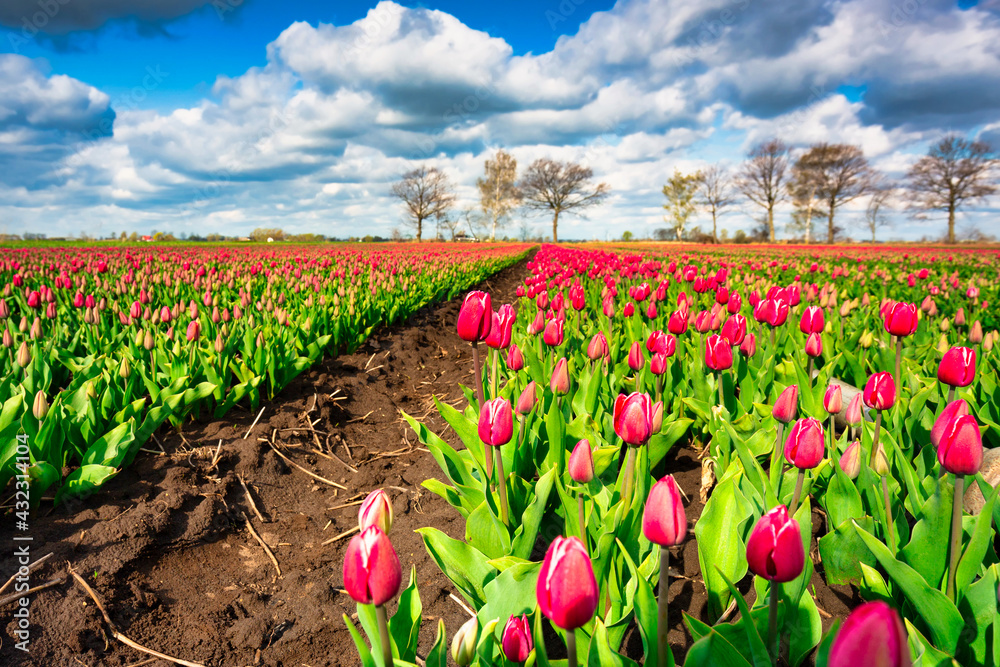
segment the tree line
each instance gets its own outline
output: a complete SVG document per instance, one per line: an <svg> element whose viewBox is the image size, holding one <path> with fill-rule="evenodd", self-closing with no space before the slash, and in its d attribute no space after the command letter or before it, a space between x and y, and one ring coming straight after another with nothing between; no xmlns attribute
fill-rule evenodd
<svg viewBox="0 0 1000 667"><path fill-rule="evenodd" d="M837 210L853 201L867 197L864 222L875 242L877 229L888 224L885 210L906 198L902 208L920 217L936 211L947 213L946 242L955 243L956 213L965 206L983 200L997 192L997 156L988 142L967 140L957 135L948 135L932 146L927 153L914 163L900 182L894 182L871 166L859 145L822 143L810 146L793 159L790 147L779 139L771 139L755 145L733 173L716 164L688 175L676 170L663 187L668 230L657 230L658 238L669 237L670 231L679 240L684 238L688 222L701 210L710 215L712 223L711 241L719 243L718 217L726 210L743 201L761 211L760 238L775 242L775 208L782 204L792 204L791 229L802 234L807 243L814 242L813 229L817 222L825 227L827 243L832 243L843 229L838 223Z"/></svg>

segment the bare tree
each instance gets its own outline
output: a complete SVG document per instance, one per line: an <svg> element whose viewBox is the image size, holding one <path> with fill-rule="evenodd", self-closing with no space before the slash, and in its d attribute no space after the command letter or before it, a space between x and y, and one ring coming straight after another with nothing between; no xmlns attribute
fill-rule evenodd
<svg viewBox="0 0 1000 667"><path fill-rule="evenodd" d="M701 182L701 173L683 174L676 169L664 187L662 191L667 200L663 207L668 211L669 216L665 215L664 220L670 224L674 231L678 241L682 240L687 221L694 215L697 209L697 202L696 198Z"/></svg>
<svg viewBox="0 0 1000 667"><path fill-rule="evenodd" d="M907 174L908 188L914 197L911 208L924 211L939 210L946 211L948 215L947 242L955 243L955 215L957 210L966 203L985 199L997 191L994 169L997 165L997 156L989 144L981 141L968 141L956 135L950 135L945 137L914 164Z"/></svg>
<svg viewBox="0 0 1000 667"><path fill-rule="evenodd" d="M890 226L892 221L885 215L885 210L890 207L896 191L895 185L883 178L878 178L873 183L865 215L865 223L871 233L871 241L876 243L876 233L879 228Z"/></svg>
<svg viewBox="0 0 1000 667"><path fill-rule="evenodd" d="M714 165L700 172L699 203L710 212L712 219L712 235L714 243L719 243L717 228L717 217L735 202L732 179L726 170L718 165Z"/></svg>
<svg viewBox="0 0 1000 667"><path fill-rule="evenodd" d="M770 242L775 241L774 223L774 208L785 195L785 175L788 165L788 147L779 139L772 139L757 145L751 150L736 177L736 187L749 201L765 209L765 218Z"/></svg>
<svg viewBox="0 0 1000 667"><path fill-rule="evenodd" d="M545 158L541 158L530 164L519 185L523 202L526 208L537 211L551 211L553 215L553 242L558 242L558 221L561 213L574 213L580 216L582 210L602 203L609 195L610 187L605 183L594 185L592 181L593 173L589 167L569 162L564 163Z"/></svg>
<svg viewBox="0 0 1000 667"><path fill-rule="evenodd" d="M407 216L407 224L415 228L417 242L421 240L424 222L431 218L443 219L454 203L455 198L447 175L435 167L421 166L404 174L402 180L392 185L392 193L404 203Z"/></svg>
<svg viewBox="0 0 1000 667"><path fill-rule="evenodd" d="M816 196L826 206L827 226L827 242L833 244L837 230L834 224L836 209L870 192L875 174L859 146L845 144L829 144L822 142L810 147L797 161L793 169L796 174L803 174L803 180L814 182L816 186Z"/></svg>
<svg viewBox="0 0 1000 667"><path fill-rule="evenodd" d="M495 240L497 227L506 222L512 212L520 203L521 196L516 184L517 176L517 160L511 155L500 148L492 159L485 160L485 177L477 179L477 185L480 192L480 203L484 213L491 223L490 232L490 242Z"/></svg>
<svg viewBox="0 0 1000 667"><path fill-rule="evenodd" d="M788 189L792 199L793 208L791 228L804 233L806 243L813 243L813 231L815 220L821 216L817 197L820 185L817 175L813 170L800 169L798 163L793 166L792 179L788 185Z"/></svg>

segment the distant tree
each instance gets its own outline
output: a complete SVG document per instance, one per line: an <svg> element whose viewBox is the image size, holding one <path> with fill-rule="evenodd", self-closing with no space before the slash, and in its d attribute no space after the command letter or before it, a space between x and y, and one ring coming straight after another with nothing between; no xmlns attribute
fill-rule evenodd
<svg viewBox="0 0 1000 667"><path fill-rule="evenodd" d="M480 204L484 214L490 221L490 241L495 241L497 228L507 222L511 214L520 204L521 196L517 184L517 160L510 154L500 148L492 159L485 160L485 176L476 180L480 195Z"/></svg>
<svg viewBox="0 0 1000 667"><path fill-rule="evenodd" d="M911 208L921 211L945 210L948 215L947 243L955 243L955 214L964 204L985 199L997 191L996 177L997 155L988 143L980 141L968 141L956 135L950 135L943 138L912 166L907 174L907 186L913 197Z"/></svg>
<svg viewBox="0 0 1000 667"><path fill-rule="evenodd" d="M813 230L816 220L822 218L822 213L818 196L820 185L819 177L815 170L801 168L798 161L792 169L792 177L787 188L793 204L792 220L790 227L793 231L802 233L806 243L813 243Z"/></svg>
<svg viewBox="0 0 1000 667"><path fill-rule="evenodd" d="M602 203L609 195L610 187L605 183L593 184L593 173L590 168L571 162L559 162L546 158L541 158L533 162L526 171L519 184L522 200L527 209L537 211L552 211L553 242L558 242L558 220L561 213L581 215L583 210Z"/></svg>
<svg viewBox="0 0 1000 667"><path fill-rule="evenodd" d="M736 176L735 182L737 188L748 200L764 209L769 242L775 242L774 224L774 208L786 196L785 180L788 163L788 147L779 139L771 139L752 148Z"/></svg>
<svg viewBox="0 0 1000 667"><path fill-rule="evenodd" d="M446 174L435 167L421 166L404 174L401 180L392 186L392 193L403 202L407 217L406 224L414 228L417 242L421 240L424 222L432 218L443 219L454 204L455 196L452 191L450 182Z"/></svg>
<svg viewBox="0 0 1000 667"><path fill-rule="evenodd" d="M622 241L625 242L630 242L633 240L634 236L632 232L627 230L622 234Z"/></svg>
<svg viewBox="0 0 1000 667"><path fill-rule="evenodd" d="M269 238L277 241L281 241L285 239L285 234L283 230L279 228L256 228L249 236L250 239L255 242L267 242Z"/></svg>
<svg viewBox="0 0 1000 667"><path fill-rule="evenodd" d="M793 169L796 174L804 174L804 180L815 184L817 197L826 208L827 224L827 242L833 244L837 230L834 223L836 209L845 204L869 193L876 176L859 146L846 144L829 144L822 142L810 147L797 161Z"/></svg>
<svg viewBox="0 0 1000 667"><path fill-rule="evenodd" d="M701 182L701 173L683 174L676 169L662 191L668 202L662 206L669 214L664 216L664 220L670 224L678 241L682 240L686 223L697 212L697 202L696 198Z"/></svg>
<svg viewBox="0 0 1000 667"><path fill-rule="evenodd" d="M717 217L735 202L732 179L729 173L719 165L714 165L700 172L699 193L699 202L712 216L712 234L713 242L718 243L719 239L717 231Z"/></svg>
<svg viewBox="0 0 1000 667"><path fill-rule="evenodd" d="M865 214L865 223L871 233L871 239L874 244L875 240L878 228L890 226L891 221L885 214L885 210L890 207L895 191L895 186L883 177L873 181L869 199Z"/></svg>
<svg viewBox="0 0 1000 667"><path fill-rule="evenodd" d="M655 239L659 241L668 241L670 238L671 230L667 228L657 228L653 234Z"/></svg>

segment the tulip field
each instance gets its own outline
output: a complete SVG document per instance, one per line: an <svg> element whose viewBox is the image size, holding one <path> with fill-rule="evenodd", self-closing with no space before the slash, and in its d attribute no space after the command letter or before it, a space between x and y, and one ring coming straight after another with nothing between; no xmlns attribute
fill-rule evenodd
<svg viewBox="0 0 1000 667"><path fill-rule="evenodd" d="M31 517L52 508L99 513L104 494L139 497L137 512L159 512L145 474L184 477L190 499L228 519L197 534L226 535L247 524L256 542L169 541L173 555L154 541L125 582L102 582L116 600L147 600L135 588L163 577L161 557L213 590L192 589L194 604L215 605L231 582L193 573L201 560L266 552L271 560L226 572L240 596L187 627L190 640L152 634L206 665L514 666L887 666L1000 665L1000 561L998 557L1000 410L1000 254L994 249L641 245L420 245L371 247L32 249L0 249L4 353L0 354L0 486L30 490ZM299 598L323 612L292 651L269 658L283 636L306 624L305 613L279 624L280 607ZM376 377L395 393L370 431L381 444L363 457L349 437L377 410L370 388ZM210 465L172 456L171 444L206 433L220 442ZM146 611L164 623L177 622L180 612L162 613L173 593ZM343 416L339 383L356 395L356 411ZM280 412L290 390L298 404L258 426L263 410ZM323 634L337 633L337 651L316 653ZM508 290L491 283L501 271L517 280ZM218 454L230 446L244 453L234 464ZM80 650L100 654L99 641L80 639ZM31 448L29 465L16 458L22 441ZM209 622L224 641L194 631ZM281 444L284 431L308 444ZM172 512L191 512L159 494ZM82 536L59 554L76 555ZM167 451L147 451L160 437Z"/></svg>

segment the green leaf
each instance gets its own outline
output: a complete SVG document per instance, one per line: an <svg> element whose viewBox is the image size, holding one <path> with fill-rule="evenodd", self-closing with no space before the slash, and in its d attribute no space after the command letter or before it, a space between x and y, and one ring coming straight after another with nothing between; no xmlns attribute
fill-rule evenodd
<svg viewBox="0 0 1000 667"><path fill-rule="evenodd" d="M752 511L732 477L727 477L716 487L695 527L700 567L705 579L709 600L709 618L718 618L729 603L730 591L724 580L739 580L746 574L747 568L744 543L742 537L742 525L752 516Z"/></svg>
<svg viewBox="0 0 1000 667"><path fill-rule="evenodd" d="M357 628L347 614L343 614L343 619L348 630L353 640L361 661L363 667L375 667L375 662L372 656L371 651L360 634Z"/></svg>
<svg viewBox="0 0 1000 667"><path fill-rule="evenodd" d="M958 667L958 664L950 656L934 647L908 619L904 619L908 640L908 645L911 652L916 657L913 663L914 667Z"/></svg>
<svg viewBox="0 0 1000 667"><path fill-rule="evenodd" d="M789 606L789 613L785 621L785 627L790 634L790 658L794 667L802 664L822 638L822 621L812 595L808 593L801 596L798 605Z"/></svg>
<svg viewBox="0 0 1000 667"><path fill-rule="evenodd" d="M648 444L648 449L651 468L655 468L663 459L674 445L687 433L694 421L688 418L680 418L663 425L660 432L651 437Z"/></svg>
<svg viewBox="0 0 1000 667"><path fill-rule="evenodd" d="M741 624L744 628L750 651L752 663L755 667L769 667L772 663L765 643L753 621L748 605L742 595L720 569L717 568L719 574L724 580L738 606L741 616Z"/></svg>
<svg viewBox="0 0 1000 667"><path fill-rule="evenodd" d="M552 468L560 472L565 470L565 421L557 401L553 399L545 418L545 427L548 439L548 450L543 465L543 469Z"/></svg>
<svg viewBox="0 0 1000 667"><path fill-rule="evenodd" d="M939 588L947 568L952 503L948 500L953 494L952 486L946 480L939 480L938 491L928 498L921 509L910 540L901 551L902 559L918 572L928 584L935 588Z"/></svg>
<svg viewBox="0 0 1000 667"><path fill-rule="evenodd" d="M960 596L972 583L981 568L988 549L994 538L993 521L992 522L993 509L997 496L997 490L994 489L976 519L972 537L961 558L956 572L956 590ZM956 502L963 503L963 498L956 498Z"/></svg>
<svg viewBox="0 0 1000 667"><path fill-rule="evenodd" d="M530 612L536 605L536 585L541 563L528 562L523 564L514 565L506 569L498 576L487 584L484 589L487 602L479 611L477 615L482 626L491 619L499 619L505 624L508 618Z"/></svg>
<svg viewBox="0 0 1000 667"><path fill-rule="evenodd" d="M591 639L587 663L589 667L638 667L638 663L614 651L609 644L608 633L607 629L600 619L595 619L594 632ZM657 663L650 662L647 654L646 663L652 665Z"/></svg>
<svg viewBox="0 0 1000 667"><path fill-rule="evenodd" d="M435 528L427 527L416 531L423 538L426 549L442 571L456 586L471 605L475 608L480 608L486 604L484 586L496 575L496 570L488 564L488 558L475 548L463 542L452 538Z"/></svg>
<svg viewBox="0 0 1000 667"><path fill-rule="evenodd" d="M660 665L658 653L658 600L653 590L651 581L640 575L639 571L634 562L622 544L618 542L619 547L637 587L633 601L633 608L643 645L643 652L647 665ZM674 660L672 650L666 658L665 666L674 667ZM660 576L665 575L661 571Z"/></svg>
<svg viewBox="0 0 1000 667"><path fill-rule="evenodd" d="M950 653L954 654L964 624L961 616L954 604L942 593L929 585L918 572L905 563L896 560L884 544L855 524L856 529L880 564L899 587L929 628L934 645Z"/></svg>
<svg viewBox="0 0 1000 667"><path fill-rule="evenodd" d="M82 465L95 464L117 467L126 456L129 449L135 441L134 434L135 422L130 420L119 425L96 441L89 447L82 460Z"/></svg>
<svg viewBox="0 0 1000 667"><path fill-rule="evenodd" d="M525 559L529 558L534 547L556 474L556 470L552 469L543 474L535 484L534 497L532 501L519 519L511 518L514 523L518 524L511 545L511 555Z"/></svg>
<svg viewBox="0 0 1000 667"><path fill-rule="evenodd" d="M750 663L741 655L733 645L714 629L710 629L710 633L694 643L688 653L683 667L752 667Z"/></svg>
<svg viewBox="0 0 1000 667"><path fill-rule="evenodd" d="M861 564L875 567L877 562L851 522L845 522L834 531L826 534L817 541L827 583L834 585L843 585L852 584L860 588L864 580ZM862 517L855 520L867 531L874 533L874 520L870 517Z"/></svg>
<svg viewBox="0 0 1000 667"><path fill-rule="evenodd" d="M119 473L116 468L97 464L88 464L75 469L64 481L57 494L54 502L57 505L68 497L84 497L90 495Z"/></svg>
<svg viewBox="0 0 1000 667"><path fill-rule="evenodd" d="M832 647L833 642L840 627L841 623L840 619L834 619L832 626L821 641L817 652L816 661L816 667L828 667L829 654Z"/></svg>
<svg viewBox="0 0 1000 667"><path fill-rule="evenodd" d="M399 658L413 662L416 655L422 612L422 606L417 586L415 565L411 569L409 585L400 593L397 611L389 620L389 632L397 649Z"/></svg>
<svg viewBox="0 0 1000 667"><path fill-rule="evenodd" d="M448 645L444 621L439 619L437 633L435 641L428 654L426 661L426 667L447 667Z"/></svg>
<svg viewBox="0 0 1000 667"><path fill-rule="evenodd" d="M835 461L835 475L831 478L826 492L823 496L823 501L830 521L829 525L833 528L838 528L851 519L859 519L864 515L864 511L861 497L854 483Z"/></svg>

